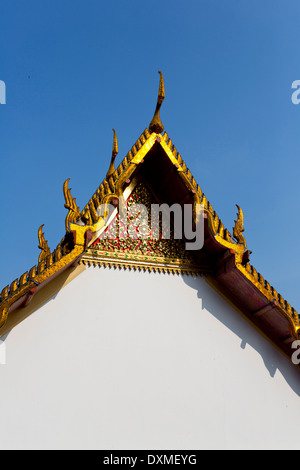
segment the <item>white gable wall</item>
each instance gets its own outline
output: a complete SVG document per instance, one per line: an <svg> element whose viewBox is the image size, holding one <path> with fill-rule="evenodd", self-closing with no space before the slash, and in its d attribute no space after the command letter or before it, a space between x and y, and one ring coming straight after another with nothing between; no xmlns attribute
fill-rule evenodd
<svg viewBox="0 0 300 470"><path fill-rule="evenodd" d="M168 274L146 273L100 268L89 268L64 288L55 297L11 331L6 338L6 365L0 365L0 390L1 410L0 449L188 449L253 448L299 448L299 440L297 431L300 420L300 375L297 369L201 278Z"/></svg>

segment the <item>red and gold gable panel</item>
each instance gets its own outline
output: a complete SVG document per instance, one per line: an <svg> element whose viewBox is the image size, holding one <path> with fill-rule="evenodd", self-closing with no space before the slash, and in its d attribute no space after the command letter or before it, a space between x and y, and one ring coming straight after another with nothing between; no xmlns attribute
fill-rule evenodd
<svg viewBox="0 0 300 470"><path fill-rule="evenodd" d="M113 220L100 236L86 252L82 259L82 263L103 266L109 266L167 272L199 274L199 268L188 251L185 250L185 246L182 240L174 238L174 231L171 224L169 234L164 233L161 220L157 223L151 219L151 205L157 203L150 191L143 183L139 182L126 201L125 217L118 212Z"/></svg>

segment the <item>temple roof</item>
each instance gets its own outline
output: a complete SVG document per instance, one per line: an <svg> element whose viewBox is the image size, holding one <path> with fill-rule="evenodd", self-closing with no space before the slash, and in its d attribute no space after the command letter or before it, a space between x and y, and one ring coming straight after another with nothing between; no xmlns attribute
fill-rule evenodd
<svg viewBox="0 0 300 470"><path fill-rule="evenodd" d="M161 73L158 100L153 119L148 127L140 136L115 170L115 159L118 153L117 137L115 130L112 157L106 176L82 211L78 207L69 187L69 178L65 182L63 188L65 199L65 206L68 211L66 218L66 233L54 251L50 251L41 226L39 230L39 247L41 251L38 263L2 290L0 300L0 336L10 331L9 319L13 312L27 306L36 294L60 274L81 261L88 253L106 224L106 214L99 215L99 208L111 204L117 208L119 199L133 180L145 181L159 203L202 205L204 212L204 247L192 253L199 273L205 276L210 285L216 289L239 311L245 316L268 338L286 354L290 357L291 343L299 337L300 328L298 313L250 263L250 255L244 235L243 214L241 208L237 205L237 217L232 233L225 228L220 218L208 200L167 133L163 131L163 127L158 113L165 95L162 75ZM114 266L125 267L141 268L138 264L122 263L115 261ZM147 263L143 263L141 269L147 269ZM194 210L194 224L198 213ZM173 272L180 272L177 265Z"/></svg>

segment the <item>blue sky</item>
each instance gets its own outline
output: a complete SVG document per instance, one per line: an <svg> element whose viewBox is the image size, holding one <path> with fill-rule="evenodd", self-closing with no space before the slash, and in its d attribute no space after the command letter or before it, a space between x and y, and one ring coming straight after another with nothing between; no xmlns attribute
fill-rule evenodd
<svg viewBox="0 0 300 470"><path fill-rule="evenodd" d="M300 79L299 42L299 25L300 3L294 0L207 0L113 1L91 0L2 0L0 24L0 79L6 83L6 105L0 105L0 202L2 215L0 237L0 290L35 264L39 256L37 231L42 223L52 251L63 236L65 213L62 183L69 177L73 195L82 209L104 178L110 161L112 144L112 127L117 130L119 145L118 164L152 119L157 97L159 70L164 72L166 96L160 115L167 132L226 227L231 231L236 217L236 202L244 210L245 238L252 253L251 263L300 313L299 234L300 105L291 104L292 82Z"/></svg>

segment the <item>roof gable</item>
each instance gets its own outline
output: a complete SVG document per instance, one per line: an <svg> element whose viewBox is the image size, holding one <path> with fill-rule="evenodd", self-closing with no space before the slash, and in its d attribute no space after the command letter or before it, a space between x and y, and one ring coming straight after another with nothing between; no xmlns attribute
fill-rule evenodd
<svg viewBox="0 0 300 470"><path fill-rule="evenodd" d="M232 234L226 229L166 132L156 133L145 130L115 170L114 164L118 151L117 139L115 131L112 158L107 175L81 212L78 207L69 187L69 179L64 183L63 190L65 198L65 206L68 211L66 218L66 234L53 252L50 251L40 226L39 233L39 246L42 252L36 265L2 290L0 304L0 331L7 321L9 313L28 304L33 296L56 276L86 257L105 225L105 216L99 214L98 208L111 203L117 205L119 199L134 178L147 180L149 187L159 202L200 205L203 206L205 218L205 242L202 252L194 253L196 265L202 266L202 272L208 276L211 283L222 292L283 350L289 353L291 342L298 338L300 328L298 314L249 262L249 253L243 233L243 214L239 206L234 228ZM154 119L155 123L160 122L159 111L162 100L161 81L160 92ZM194 223L198 219L197 211L194 209ZM149 128L153 130L153 121Z"/></svg>

